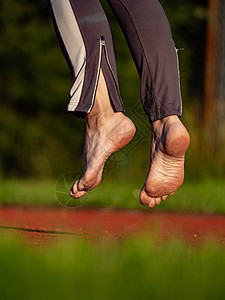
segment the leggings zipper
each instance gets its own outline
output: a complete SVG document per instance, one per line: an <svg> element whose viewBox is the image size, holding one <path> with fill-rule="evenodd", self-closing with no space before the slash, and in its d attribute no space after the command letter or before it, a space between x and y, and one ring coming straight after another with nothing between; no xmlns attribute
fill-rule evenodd
<svg viewBox="0 0 225 300"><path fill-rule="evenodd" d="M96 93L97 87L98 82L100 73L101 60L102 56L102 43L100 38L100 43L99 58L98 64L97 73L95 84L92 98L91 105L88 111L86 112L89 113L90 113L91 109L92 110L94 103Z"/></svg>
<svg viewBox="0 0 225 300"><path fill-rule="evenodd" d="M116 79L116 78L110 63L107 51L105 40L103 36L101 36L100 41L100 49L99 56L98 67L96 80L93 94L91 106L88 111L88 113L90 112L93 107L94 103L94 101L96 93L97 87L100 71L101 62L102 54L102 50L104 46L104 50L107 63L112 75L114 82L116 86L117 91L121 102L123 105L123 102L120 96L119 89Z"/></svg>
<svg viewBox="0 0 225 300"><path fill-rule="evenodd" d="M110 63L108 55L105 41L103 36L101 36L101 42L103 47L104 47L106 59L107 63L112 75L114 82L116 86L117 91L121 102L123 105L123 102L120 95L119 88L117 83L116 78Z"/></svg>

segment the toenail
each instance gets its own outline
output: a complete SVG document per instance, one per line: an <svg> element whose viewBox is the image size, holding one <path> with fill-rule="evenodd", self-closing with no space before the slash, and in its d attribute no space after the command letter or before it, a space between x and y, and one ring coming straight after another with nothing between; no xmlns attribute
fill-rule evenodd
<svg viewBox="0 0 225 300"><path fill-rule="evenodd" d="M150 208L156 207L155 206L155 201L153 200L151 200L148 205Z"/></svg>

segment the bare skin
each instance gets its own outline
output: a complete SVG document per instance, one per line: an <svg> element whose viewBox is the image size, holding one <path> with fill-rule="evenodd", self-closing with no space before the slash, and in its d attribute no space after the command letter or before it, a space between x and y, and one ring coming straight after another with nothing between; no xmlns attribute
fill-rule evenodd
<svg viewBox="0 0 225 300"><path fill-rule="evenodd" d="M149 172L146 180L140 194L140 201L143 205L147 205L151 208L161 203L161 199L165 201L168 195L173 195L183 182L184 178L184 167L185 153L189 145L190 139L188 132L177 116L173 115L156 121L152 123L152 134L151 157Z"/></svg>
<svg viewBox="0 0 225 300"><path fill-rule="evenodd" d="M82 177L74 183L70 191L70 196L74 198L80 198L88 191L94 189L101 181L104 165L109 156L114 152L120 149L129 143L136 131L135 127L131 120L125 116L122 112L114 112L110 102L108 91L102 71L100 71L99 80L94 105L90 113L86 115L86 132L83 152L84 162L84 173Z"/></svg>
<svg viewBox="0 0 225 300"><path fill-rule="evenodd" d="M84 173L82 177L74 183L70 191L70 196L74 198L80 198L88 191L95 188L101 181L104 165L108 157L114 152L122 148L133 138L136 129L132 121L120 112L114 112L110 102L107 87L101 70L98 84L94 106L90 113L86 115L86 131L83 155L84 157ZM151 207L160 204L161 200L165 200L170 195L174 194L183 182L184 176L184 163L185 153L189 145L190 138L188 133L178 117L174 115L156 121L152 123L152 132L151 161L148 175L140 194L140 202L144 205Z"/></svg>

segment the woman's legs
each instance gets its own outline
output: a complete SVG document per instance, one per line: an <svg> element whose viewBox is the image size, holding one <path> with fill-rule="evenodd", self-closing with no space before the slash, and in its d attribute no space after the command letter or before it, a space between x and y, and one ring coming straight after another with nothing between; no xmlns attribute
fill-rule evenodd
<svg viewBox="0 0 225 300"><path fill-rule="evenodd" d="M86 136L84 148L85 169L84 176L73 185L70 195L75 198L83 196L86 192L99 184L104 164L109 155L126 145L131 139L136 131L132 122L122 114L123 106L119 94L114 56L110 32L104 12L97 0L49 0L52 15L61 45L72 72L75 82L71 90L71 99L68 109L74 113L86 117ZM141 78L141 96L143 105L152 125L152 139L151 162L148 176L141 192L141 202L152 207L170 194L174 193L183 181L184 165L184 155L189 143L189 135L177 116L181 116L181 103L177 57L168 24L162 9L156 0L145 0L141 1L127 0L108 0L119 20L126 37Z"/></svg>
<svg viewBox="0 0 225 300"><path fill-rule="evenodd" d="M172 195L179 187L182 183L184 178L184 156L189 144L189 134L178 118L182 113L182 106L179 79L179 75L177 53L166 16L160 4L157 0L107 0L118 20L126 38L140 77L141 83L141 98L144 109L148 116L151 124L152 132L151 161L148 175L140 195L141 203L153 207L161 202L161 197L164 201L168 195Z"/></svg>

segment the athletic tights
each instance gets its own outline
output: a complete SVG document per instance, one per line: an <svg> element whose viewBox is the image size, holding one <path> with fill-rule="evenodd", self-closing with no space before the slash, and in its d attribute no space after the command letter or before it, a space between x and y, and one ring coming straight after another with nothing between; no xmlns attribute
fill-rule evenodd
<svg viewBox="0 0 225 300"><path fill-rule="evenodd" d="M103 8L98 0L47 0L57 36L59 42L72 74L74 82L70 92L70 100L68 106L68 111L72 112L75 116L81 117L90 112L94 104L100 69L102 69L107 86L111 102L115 111L125 111L121 98L119 90L115 58L110 28ZM106 0L115 15L124 34L140 77L141 87L141 101L151 123L170 115L176 115L181 116L182 110L182 103L180 89L180 83L177 50L174 43L167 18L161 5L157 0Z"/></svg>

